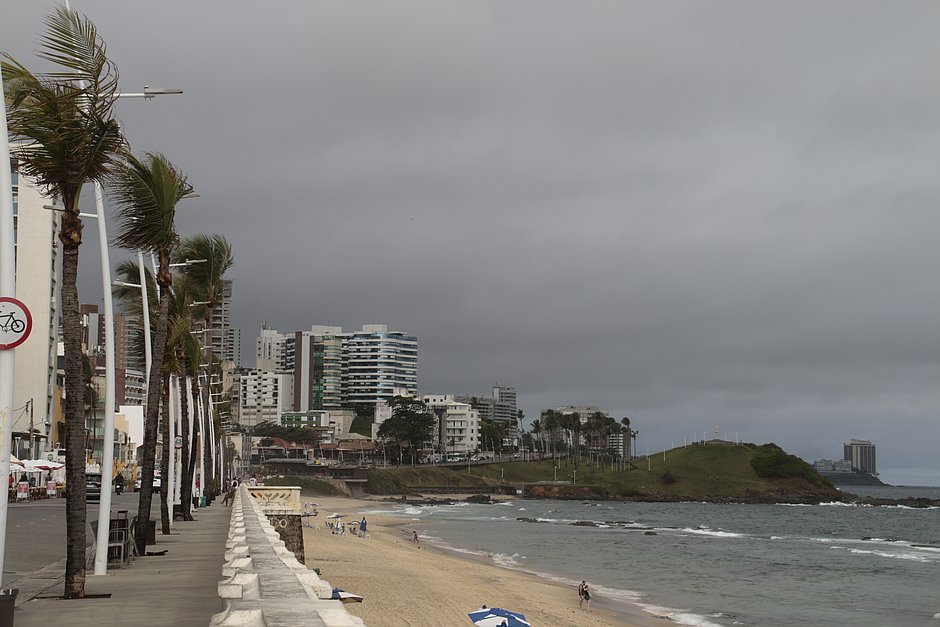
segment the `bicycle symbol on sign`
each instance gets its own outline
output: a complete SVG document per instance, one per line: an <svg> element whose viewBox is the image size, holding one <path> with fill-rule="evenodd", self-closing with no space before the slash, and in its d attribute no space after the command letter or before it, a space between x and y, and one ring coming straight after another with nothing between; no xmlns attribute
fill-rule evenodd
<svg viewBox="0 0 940 627"><path fill-rule="evenodd" d="M5 315L0 315L0 321L6 321L4 322L0 322L0 331L6 332L11 331L15 333L19 333L25 330L26 326L25 322L16 318L13 312L10 312Z"/></svg>

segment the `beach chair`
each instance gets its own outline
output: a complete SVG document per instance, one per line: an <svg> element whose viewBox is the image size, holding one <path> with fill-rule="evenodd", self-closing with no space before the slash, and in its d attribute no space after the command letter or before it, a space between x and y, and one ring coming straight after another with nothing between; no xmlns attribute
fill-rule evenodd
<svg viewBox="0 0 940 627"><path fill-rule="evenodd" d="M319 530L319 525L311 520L314 517L318 516L318 511L313 503L305 503L304 508L304 512L302 515L302 525L305 527L311 528Z"/></svg>

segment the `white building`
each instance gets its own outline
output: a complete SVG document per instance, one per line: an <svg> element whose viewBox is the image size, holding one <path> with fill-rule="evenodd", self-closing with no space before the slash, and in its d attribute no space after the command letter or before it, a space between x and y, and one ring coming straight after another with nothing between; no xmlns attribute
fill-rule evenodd
<svg viewBox="0 0 940 627"><path fill-rule="evenodd" d="M256 340L256 363L255 368L260 371L271 371L280 370L284 371L293 370L294 366L294 355L293 350L294 338L293 334L283 334L270 328L265 324L262 328L260 334Z"/></svg>
<svg viewBox="0 0 940 627"><path fill-rule="evenodd" d="M439 449L448 453L472 453L478 449L480 421L478 411L468 403L456 401L453 395L425 395L423 399L429 410L433 412L438 419L435 431L434 440Z"/></svg>
<svg viewBox="0 0 940 627"><path fill-rule="evenodd" d="M239 394L239 420L242 425L250 427L266 421L279 423L281 414L292 409L293 387L293 373L281 371L268 372L255 370L240 377Z"/></svg>
<svg viewBox="0 0 940 627"><path fill-rule="evenodd" d="M12 176L16 278L16 297L25 304L31 313L32 330L28 339L16 349L16 359L13 401L13 435L28 436L31 423L34 433L32 457L39 457L41 452L52 446L54 437L50 432L55 416L56 373L58 337L59 300L58 295L61 272L60 244L57 237L61 213L43 208L60 204L41 193L39 188L17 173L14 165Z"/></svg>
<svg viewBox="0 0 940 627"><path fill-rule="evenodd" d="M417 338L398 331L389 331L387 325L364 325L360 331L342 334L343 382L345 400L347 404L363 403L372 405L392 397L397 387L413 392L417 392L417 359L418 353Z"/></svg>

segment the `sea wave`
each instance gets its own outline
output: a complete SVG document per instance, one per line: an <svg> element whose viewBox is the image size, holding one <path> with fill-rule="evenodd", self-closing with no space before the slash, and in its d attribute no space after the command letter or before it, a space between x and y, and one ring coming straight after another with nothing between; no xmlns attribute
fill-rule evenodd
<svg viewBox="0 0 940 627"><path fill-rule="evenodd" d="M909 552L893 552L869 550L858 549L847 547L831 547L834 548L846 548L849 552L854 554L869 555L893 559L899 559L920 562L924 563L934 561L925 556Z"/></svg>
<svg viewBox="0 0 940 627"><path fill-rule="evenodd" d="M696 528L687 527L680 529L680 531L697 535L726 538L740 538L747 537L746 534L742 534L738 533L712 530L707 528L700 527Z"/></svg>
<svg viewBox="0 0 940 627"><path fill-rule="evenodd" d="M678 624L699 627L721 627L720 624L710 621L707 617L682 610L676 610L659 606L644 604L640 603L639 606L645 611L657 617L669 620Z"/></svg>

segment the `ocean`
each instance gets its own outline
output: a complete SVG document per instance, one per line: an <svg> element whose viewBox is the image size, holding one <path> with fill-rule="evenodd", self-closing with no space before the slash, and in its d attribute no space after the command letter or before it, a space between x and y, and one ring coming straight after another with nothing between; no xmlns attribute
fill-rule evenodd
<svg viewBox="0 0 940 627"><path fill-rule="evenodd" d="M491 505L412 506L378 507L373 511L410 519L424 540L451 550L487 557L500 566L525 571L575 587L585 578L601 601L637 603L650 613L684 625L727 626L853 625L875 627L940 624L940 508L870 507L829 503L807 506L686 503L581 502L520 499ZM845 491L886 498L917 496L940 499L940 487L908 488L853 486ZM577 522L592 522L598 526L573 525Z"/></svg>

